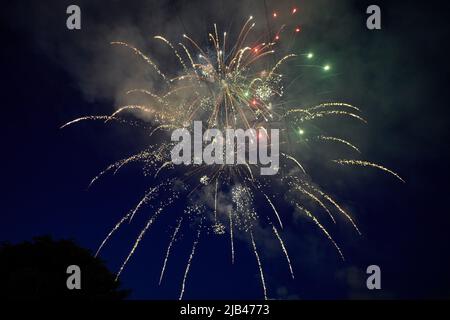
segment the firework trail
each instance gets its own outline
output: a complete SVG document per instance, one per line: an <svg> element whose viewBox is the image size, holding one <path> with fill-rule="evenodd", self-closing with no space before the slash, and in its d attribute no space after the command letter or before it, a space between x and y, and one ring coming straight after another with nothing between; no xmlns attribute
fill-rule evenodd
<svg viewBox="0 0 450 320"><path fill-rule="evenodd" d="M185 285L186 281L190 268L195 252L197 244L198 244L201 232L200 228L197 233L197 237L195 241L194 242L191 253L189 257L187 265L185 271L182 283L181 293L180 294L179 299L180 301L183 297L185 289Z"/></svg>
<svg viewBox="0 0 450 320"><path fill-rule="evenodd" d="M256 246L253 235L253 233L250 229L251 244L252 243L253 248L254 252L257 262L259 268L261 281L263 289L264 295L265 300L267 300L267 291L264 276L262 265L260 259Z"/></svg>
<svg viewBox="0 0 450 320"><path fill-rule="evenodd" d="M233 231L233 227L232 214L230 210L229 215L230 236L231 252L231 256L232 264L234 264L234 242Z"/></svg>
<svg viewBox="0 0 450 320"><path fill-rule="evenodd" d="M228 233L230 237L231 263L235 260L235 238L237 234L248 234L258 266L264 298L269 298L261 260L254 235L255 228L263 228L262 220L267 221L286 259L292 279L294 274L287 247L271 218L283 229L283 213L278 210L275 199L285 199L293 211L304 213L325 236L336 249L340 257L344 260L344 255L325 225L312 211L318 206L336 224L335 213L344 216L357 232L361 234L353 218L329 195L311 181L300 155L289 148L280 151L281 159L278 174L271 176L258 175L257 170L260 166L246 161L233 165L225 164L207 165L195 162L189 166L175 166L171 160L171 151L176 144L166 138L172 129L184 128L192 133L195 121L201 121L209 129L254 129L256 134L251 138L249 144L268 138L269 129L276 128L282 132L280 145L290 147L297 143L300 136L309 134L305 130L308 124L326 118L332 118L336 121L356 120L364 124L366 120L360 115L360 109L350 104L339 102L328 102L306 107L293 106L285 99L283 65L293 60L314 58L313 53L297 54L288 52L279 59L275 59L275 51L279 52L281 35L287 32L287 26L283 24L272 41L264 42L249 40L255 25L251 16L246 21L234 40L226 32L219 36L217 25L213 24L213 32L208 34L209 46L204 49L188 35L183 35L184 42L175 45L165 37L158 35L153 38L167 47L177 60L180 68L174 76L166 75L154 60L133 45L120 41L110 42L115 46L129 50L153 70L160 79L160 90L153 92L145 88L135 88L127 91L126 95L143 95L151 100L152 104L133 104L120 106L111 115L87 116L78 118L64 124L63 128L85 121L115 122L147 130L149 134L149 145L145 150L113 163L93 178L89 186L109 172L116 173L122 168L132 163L140 163L146 176L152 177L150 187L136 206L121 218L107 234L97 250L97 256L113 235L126 221L130 222L144 207L151 212L117 273L117 278L122 273L147 232L163 213L176 202L184 201L185 210L173 219L177 222L167 248L159 278L161 284L171 252L181 231L181 225L197 226L197 232L186 267L181 285L180 300L184 296L189 270L202 233L220 235ZM379 164L357 159L328 159L340 165L371 167L390 174L404 182L397 173ZM337 143L347 146L350 152L361 154L360 149L347 139L321 134L310 137L309 142ZM231 156L238 157L240 151L238 147ZM293 33L298 33L301 29L297 25ZM206 199L205 194L212 195L212 200ZM322 69L329 70L330 66L326 65ZM212 144L221 143L215 139Z"/></svg>
<svg viewBox="0 0 450 320"><path fill-rule="evenodd" d="M275 226L272 225L272 228L274 233L279 241L282 248L284 254L288 263L289 268L291 275L293 279L295 278L291 262L287 250L283 241L278 232L278 231Z"/></svg>
<svg viewBox="0 0 450 320"><path fill-rule="evenodd" d="M366 161L356 160L349 160L339 159L337 160L332 160L335 162L344 165L349 164L347 165L367 166L376 168L389 173L396 177L398 179L403 182L405 182L400 176L391 170L380 165Z"/></svg>
<svg viewBox="0 0 450 320"><path fill-rule="evenodd" d="M180 229L183 219L183 217L182 216L179 220L177 227L176 227L171 239L171 240L167 249L166 254L161 272L160 278L159 281L159 285L161 284L162 280L165 270L166 266L170 253L170 251L172 247L178 233Z"/></svg>

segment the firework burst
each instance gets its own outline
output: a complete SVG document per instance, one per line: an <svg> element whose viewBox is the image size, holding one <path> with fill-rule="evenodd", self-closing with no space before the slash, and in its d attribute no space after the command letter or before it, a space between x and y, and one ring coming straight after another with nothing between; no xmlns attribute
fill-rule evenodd
<svg viewBox="0 0 450 320"><path fill-rule="evenodd" d="M280 70L290 59L313 58L312 52L298 56L289 52L280 59L275 59L275 49L281 28L274 41L261 42L248 40L255 25L251 16L244 24L234 41L229 41L227 33L219 34L216 24L208 36L209 48L203 48L187 35L183 35L184 42L175 45L163 36L155 36L154 40L162 42L179 62L179 72L173 76L166 75L156 62L137 48L125 42L112 42L111 44L129 49L146 63L160 78L162 89L155 93L145 88L137 88L127 91L127 95L144 95L153 102L146 104L123 105L110 115L82 117L69 122L62 127L89 120L120 123L149 128L149 145L145 150L113 163L92 180L91 184L109 172L115 173L125 166L134 163L141 163L144 173L152 177L149 188L137 205L121 218L107 235L98 250L97 255L111 237L125 222L129 222L144 208L152 212L133 244L117 275L119 277L142 240L159 216L169 209L175 202L184 201L185 209L180 216L175 218L175 227L163 259L159 282L163 281L164 275L171 253L184 225L194 226L195 237L183 277L179 298L183 298L191 265L204 234L229 235L231 263L235 260L235 238L238 233L247 237L253 250L259 271L264 297L268 297L262 260L259 254L254 228L264 223L269 226L286 259L287 269L294 279L294 274L287 248L282 238L283 215L277 208L275 199L283 199L292 207L296 214L302 214L311 220L336 249L339 256L345 259L342 251L315 211L322 211L335 223L335 214L343 215L359 234L359 229L350 214L343 209L341 205L312 181L301 159L290 152L288 147L296 143L290 136L304 133L304 125L319 118L335 117L337 122L346 117L355 121L366 122L357 107L346 103L330 102L308 107L291 107L284 99L284 78ZM256 129L256 141L271 128L280 128L282 149L278 174L271 176L262 176L258 174L259 165L248 163L232 165L227 164L176 166L171 162L171 151L175 144L160 132L169 132L177 127L192 130L194 121L202 121L208 129L213 128L224 130L231 128ZM398 174L378 164L356 159L329 159L340 165L367 166L384 171L403 181ZM342 144L357 155L361 152L353 143L342 138L320 134L313 141ZM156 133L165 138L155 139Z"/></svg>

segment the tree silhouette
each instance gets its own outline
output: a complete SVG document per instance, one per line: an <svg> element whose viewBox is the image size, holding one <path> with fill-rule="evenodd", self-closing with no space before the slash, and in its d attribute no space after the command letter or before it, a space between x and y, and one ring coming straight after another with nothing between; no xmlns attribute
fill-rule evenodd
<svg viewBox="0 0 450 320"><path fill-rule="evenodd" d="M54 240L49 236L33 238L33 241L14 244L4 243L0 245L0 299L72 299L95 300L114 300L123 299L128 296L129 291L120 289L120 283L115 281L115 277L107 268L102 260L93 256L89 250L80 247L71 240ZM66 283L67 279L70 275L66 273L67 267L71 265L78 265L81 270L81 289L68 290Z"/></svg>

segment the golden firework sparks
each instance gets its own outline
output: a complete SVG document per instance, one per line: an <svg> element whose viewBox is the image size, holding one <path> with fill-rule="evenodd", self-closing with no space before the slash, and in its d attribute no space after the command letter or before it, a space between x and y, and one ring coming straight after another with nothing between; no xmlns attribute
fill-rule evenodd
<svg viewBox="0 0 450 320"><path fill-rule="evenodd" d="M312 212L308 205L318 206L336 223L333 213L342 214L360 234L359 229L351 216L329 195L312 183L302 159L298 155L287 150L280 152L284 160L277 175L271 176L258 176L251 170L259 165L249 163L212 165L196 164L178 169L172 164L170 154L174 143L159 137L176 128L192 129L194 121L204 121L208 128L227 129L251 128L259 132L249 143L267 136L268 128L280 128L283 135L281 145L291 147L297 143L288 137L296 136L308 141L329 141L343 144L360 154L360 150L349 140L323 134L316 135L314 139L308 139L307 124L322 118L335 117L340 122L347 117L367 123L356 106L340 102L327 102L307 107L293 106L284 100L282 65L293 59L316 59L313 53L298 54L288 53L274 62L264 58L274 56L283 26L275 37L278 42L252 42L247 39L254 26L253 17L248 17L234 43L226 32L220 37L217 25L213 25L213 32L208 34L210 48L203 48L188 35L183 35L184 42L174 45L165 36L158 35L153 38L166 45L175 56L181 69L169 78L153 59L132 45L125 42L117 41L110 44L127 48L146 62L161 79L161 91L153 92L145 88L137 88L126 91L127 95L138 94L147 96L152 104L132 104L119 107L110 115L90 116L81 117L64 124L62 128L84 121L116 122L149 129L149 147L145 150L113 163L91 180L90 186L109 171L116 173L123 167L132 163L141 163L145 174L152 177L152 185L135 207L120 219L109 232L97 250L96 256L116 231L127 221L131 222L136 214L146 206L152 213L138 235L117 274L118 278L141 242L145 234L164 211L182 197L186 198L186 208L178 219L166 251L159 280L161 284L171 252L184 221L188 220L198 228L183 277L179 299L183 298L191 264L203 231L209 228L217 236L230 233L231 263L235 261L235 232L244 232L248 234L258 267L265 299L268 295L263 269L254 234L255 228L261 227L260 216L268 208L272 213L266 217L273 234L286 258L292 279L294 275L290 256L280 233L271 220L274 216L283 230L283 212L279 212L273 199L278 195L280 200L292 197L289 201L293 208L305 214L321 230L343 258L343 253L324 224ZM377 168L405 182L397 173L381 165L366 161L341 159L333 161L339 164ZM322 70L329 71L332 67L326 64ZM139 113L138 119L130 118ZM271 186L282 185L279 189Z"/></svg>

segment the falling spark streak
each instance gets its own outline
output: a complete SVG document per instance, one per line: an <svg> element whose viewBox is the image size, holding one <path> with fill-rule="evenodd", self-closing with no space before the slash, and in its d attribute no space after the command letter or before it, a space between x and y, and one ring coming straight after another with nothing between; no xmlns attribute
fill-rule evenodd
<svg viewBox="0 0 450 320"><path fill-rule="evenodd" d="M89 120L109 120L112 118L109 116L88 116L84 117L81 117L68 122L60 127L60 129L63 129L71 125L82 121ZM120 119L116 118L113 120L119 120L120 122Z"/></svg>
<svg viewBox="0 0 450 320"><path fill-rule="evenodd" d="M316 137L320 140L330 141L334 141L342 143L348 146L353 149L359 153L361 153L359 149L355 146L349 142L343 139L335 137L329 136L324 136L323 135Z"/></svg>
<svg viewBox="0 0 450 320"><path fill-rule="evenodd" d="M305 175L306 173L306 172L302 165L293 157L284 153L281 153L282 155L291 160L302 170Z"/></svg>
<svg viewBox="0 0 450 320"><path fill-rule="evenodd" d="M263 192L263 194L273 210L277 218L281 228L283 229L283 225L277 210L273 204L272 202L267 195Z"/></svg>
<svg viewBox="0 0 450 320"><path fill-rule="evenodd" d="M138 55L144 59L148 64L152 66L155 71L165 80L166 80L166 76L162 73L156 64L148 57L139 50L136 48L124 42L119 42L115 41L117 42L112 42L109 44L114 45L119 45L124 46L132 50Z"/></svg>
<svg viewBox="0 0 450 320"><path fill-rule="evenodd" d="M115 168L117 168L126 160L122 160L110 165L107 168L101 172L95 177L92 179L88 186L88 189L102 176L111 170Z"/></svg>
<svg viewBox="0 0 450 320"><path fill-rule="evenodd" d="M214 217L216 223L217 221L217 201L218 189L218 185L219 179L216 180L215 188L214 205Z"/></svg>
<svg viewBox="0 0 450 320"><path fill-rule="evenodd" d="M143 151L139 153L128 158L120 160L110 165L91 180L87 188L87 189L91 188L94 183L105 174L113 169L115 169L113 173L115 174L124 166L129 163L133 161L138 160L145 158L148 154L148 152L147 151Z"/></svg>
<svg viewBox="0 0 450 320"><path fill-rule="evenodd" d="M174 125L170 125L166 124L164 125L160 125L155 128L150 132L149 136L151 136L157 131L163 129L167 129L171 128L175 129L178 127Z"/></svg>
<svg viewBox="0 0 450 320"><path fill-rule="evenodd" d="M289 115L296 113L304 113L308 115L308 116L312 116L314 114L310 112L306 109L298 108L296 109L292 109L287 111L284 116L287 117Z"/></svg>
<svg viewBox="0 0 450 320"><path fill-rule="evenodd" d="M182 283L181 293L180 294L179 299L180 301L183 297L185 289L185 285L186 281L189 271L193 257L195 253L196 247L199 241L201 230L199 229L198 231L196 240L194 242L192 249L185 271Z"/></svg>
<svg viewBox="0 0 450 320"><path fill-rule="evenodd" d="M356 224L352 218L346 211L342 209L336 201L328 195L319 189L307 184L307 185L320 194L331 203L348 219L359 235L361 235L362 234Z"/></svg>
<svg viewBox="0 0 450 320"><path fill-rule="evenodd" d="M291 263L287 250L283 241L278 232L278 231L274 225L272 225L272 230L273 228L274 233L279 241L285 256L288 263L289 269L293 280L295 278Z"/></svg>
<svg viewBox="0 0 450 320"><path fill-rule="evenodd" d="M261 263L254 239L253 234L253 233L251 230L249 231L253 248L258 265L260 273L260 276L264 294L264 299L267 300L268 300L267 295L267 293L265 281L262 267Z"/></svg>
<svg viewBox="0 0 450 320"><path fill-rule="evenodd" d="M332 102L328 103L322 103L316 106L311 107L306 110L315 110L323 108L332 107L345 107L356 110L356 111L360 111L360 109L359 108L352 105L346 103L336 102Z"/></svg>
<svg viewBox="0 0 450 320"><path fill-rule="evenodd" d="M254 179L253 173L248 163L247 162L243 165L245 165L248 171L251 178L251 180L255 180Z"/></svg>
<svg viewBox="0 0 450 320"><path fill-rule="evenodd" d="M142 93L150 96L156 99L159 103L164 104L166 104L163 99L156 94L153 93L147 90L143 89L133 89L128 91L127 90L126 94L138 93Z"/></svg>
<svg viewBox="0 0 450 320"><path fill-rule="evenodd" d="M128 219L131 214L131 212L130 212L124 216L113 228L108 234L101 244L97 250L95 254L95 257L97 257L99 253L109 239L115 231L119 228L122 223Z"/></svg>
<svg viewBox="0 0 450 320"><path fill-rule="evenodd" d="M134 253L139 244L146 232L149 228L152 225L159 214L163 209L163 207L160 207L155 213L148 221L144 228L141 231L133 246L125 260L121 266L117 274L115 279L117 281L120 275L124 269L129 260Z"/></svg>
<svg viewBox="0 0 450 320"><path fill-rule="evenodd" d="M334 217L325 204L313 194L303 188L299 186L296 186L299 191L305 194L315 201L315 202L319 204L319 206L323 208L328 214L331 219L332 219L333 223L336 223L336 221Z"/></svg>
<svg viewBox="0 0 450 320"><path fill-rule="evenodd" d="M78 118L66 123L59 128L63 129L74 124L84 121L103 121L104 123L109 122L114 120L115 121L122 124L126 124L132 126L138 126L140 125L135 122L131 121L121 118L114 117L106 115L103 115L99 116L87 116Z"/></svg>
<svg viewBox="0 0 450 320"><path fill-rule="evenodd" d="M178 43L184 50L191 64L191 66L195 71L196 67L195 69L195 64L192 58L191 54L185 45L181 43Z"/></svg>
<svg viewBox="0 0 450 320"><path fill-rule="evenodd" d="M271 77L276 69L278 69L283 62L290 58L298 56L295 54L290 54L286 56L279 60L275 66L274 66L270 72L268 77Z"/></svg>
<svg viewBox="0 0 450 320"><path fill-rule="evenodd" d="M357 119L363 122L363 123L367 123L367 121L363 118L360 116L353 113L339 110L332 110L330 111L321 111L313 114L313 116L309 118L307 117L305 117L301 120L311 120L315 118L320 118L329 115L342 115L352 117Z"/></svg>
<svg viewBox="0 0 450 320"><path fill-rule="evenodd" d="M151 188L144 196L138 204L132 211L129 221L131 222L135 215L144 204L146 204L149 200L151 195L155 193L159 186L157 187Z"/></svg>
<svg viewBox="0 0 450 320"><path fill-rule="evenodd" d="M171 238L171 240L167 249L163 265L161 272L159 281L159 285L161 285L162 280L166 267L167 263L170 253L170 251L172 247L178 233L180 229L183 219L183 217L181 217Z"/></svg>
<svg viewBox="0 0 450 320"><path fill-rule="evenodd" d="M232 264L234 264L234 246L233 229L233 224L231 211L229 211L229 216L230 230L230 234L231 250L231 254Z"/></svg>
<svg viewBox="0 0 450 320"><path fill-rule="evenodd" d="M161 171L166 167L170 165L172 165L174 164L170 161L168 161L164 163L159 167L154 176L155 179Z"/></svg>
<svg viewBox="0 0 450 320"><path fill-rule="evenodd" d="M405 183L405 180L401 178L398 174L389 169L377 164L370 162L358 160L353 160L339 159L337 160L331 160L334 162L344 165L350 165L367 166L377 168L381 170L389 173L404 183Z"/></svg>
<svg viewBox="0 0 450 320"><path fill-rule="evenodd" d="M188 69L184 61L181 56L180 56L178 52L174 47L168 40L161 36L155 36L154 39L162 40L164 42L172 49L182 66L183 66L184 70L188 70Z"/></svg>
<svg viewBox="0 0 450 320"><path fill-rule="evenodd" d="M304 212L307 216L313 220L313 221L322 231L332 243L337 250L343 261L344 260L345 262L345 259L340 248L331 236L327 230L312 213L308 210L296 204L296 207L300 210Z"/></svg>
<svg viewBox="0 0 450 320"><path fill-rule="evenodd" d="M135 105L128 105L126 106L120 107L119 109L112 114L109 118L113 119L120 113L127 110L138 110L149 113L155 113L155 111L153 110L148 109L148 107L147 106ZM106 120L107 121L110 119Z"/></svg>
<svg viewBox="0 0 450 320"><path fill-rule="evenodd" d="M252 49L250 47L246 47L240 50L240 51L236 69L237 70L241 69L240 68L241 58L242 60L243 54L247 51Z"/></svg>

